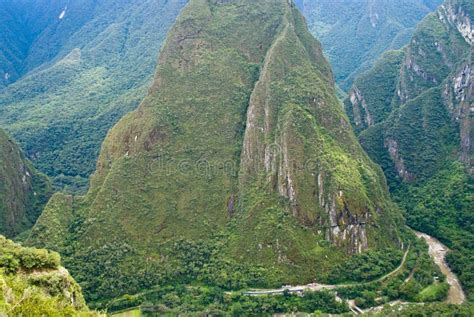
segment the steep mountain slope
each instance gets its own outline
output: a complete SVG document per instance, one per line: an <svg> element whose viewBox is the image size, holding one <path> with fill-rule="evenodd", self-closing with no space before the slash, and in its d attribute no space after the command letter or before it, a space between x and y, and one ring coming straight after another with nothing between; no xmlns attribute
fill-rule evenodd
<svg viewBox="0 0 474 317"><path fill-rule="evenodd" d="M11 1L1 1L0 4L0 90L8 84L17 80L20 76L22 65L22 63L26 57L27 53L28 40L23 32L23 27L17 13L19 10L18 3Z"/></svg>
<svg viewBox="0 0 474 317"><path fill-rule="evenodd" d="M254 285L266 286L286 282L302 282L327 278L332 268L352 254L371 249L400 246L401 217L389 197L382 171L363 152L336 97L332 73L319 44L309 33L303 18L292 2L286 0L240 1L191 0L170 32L160 56L154 82L147 96L137 110L125 116L109 133L104 143L88 194L84 197L69 197L59 193L50 202L31 233L28 243L54 248L66 255L66 262L93 302L139 291L155 284L201 282L227 288L236 288Z"/></svg>
<svg viewBox="0 0 474 317"><path fill-rule="evenodd" d="M434 13L426 17L418 26L410 43L404 50L387 53L372 69L356 80L345 105L356 130L360 132L360 140L371 157L382 165L394 194L406 211L408 222L413 227L436 236L454 250L449 257L454 268L460 275L465 288L473 296L472 273L474 269L472 247L474 237L472 208L474 201L474 191L472 175L473 105L473 68L472 59L474 2L470 0L448 0Z"/></svg>
<svg viewBox="0 0 474 317"><path fill-rule="evenodd" d="M35 170L31 164L24 156L16 144L0 129L0 233L7 236L12 237L33 226L51 195L51 186L47 177Z"/></svg>
<svg viewBox="0 0 474 317"><path fill-rule="evenodd" d="M81 192L86 190L89 176L93 172L100 146L108 130L125 114L135 108L146 93L156 64L156 57L167 30L187 0L105 1L82 0L78 1L60 0L16 0L0 2L0 124L16 138L36 167L51 177L55 186ZM335 68L337 81L346 91L354 74L365 68L386 49L400 47L407 42L413 25L436 6L441 0L405 0L401 5L394 5L393 1L348 1L338 2L324 1L298 1L309 21L313 32L321 38Z"/></svg>
<svg viewBox="0 0 474 317"><path fill-rule="evenodd" d="M0 315L9 316L99 316L99 314L89 311L85 303L80 287L60 264L60 258L57 253L39 249L21 247L0 235Z"/></svg>
<svg viewBox="0 0 474 317"><path fill-rule="evenodd" d="M443 0L405 0L401 1L385 0L299 0L299 4L308 20L310 29L315 36L320 39L334 69L336 81L345 92L349 89L355 77L362 72L370 68L375 60L385 51L391 49L398 49L408 43L416 24L425 16L441 4Z"/></svg>
<svg viewBox="0 0 474 317"><path fill-rule="evenodd" d="M70 41L70 37L87 23L88 23L97 5L94 1L86 0L81 1L59 0L52 1L40 0L17 0L13 1L0 1L0 26L1 30L0 37L0 88L13 83L37 67L52 61L61 50L63 46ZM64 19L70 12L74 13L70 18Z"/></svg>
<svg viewBox="0 0 474 317"><path fill-rule="evenodd" d="M0 2L0 9L16 14L11 23L23 23L17 26L1 25L9 31L3 34L1 44L11 50L18 46L18 61L14 61L17 77L22 75L21 79L0 91L0 124L16 138L36 167L53 178L54 184L60 187L68 185L74 190L86 188L89 175L93 172L100 145L109 129L126 113L134 109L145 95L153 74L159 50L168 29L187 0L107 1L82 0L78 1L26 1L19 1L14 9L9 1ZM17 29L21 30L17 39L18 45L10 38L16 35Z"/></svg>

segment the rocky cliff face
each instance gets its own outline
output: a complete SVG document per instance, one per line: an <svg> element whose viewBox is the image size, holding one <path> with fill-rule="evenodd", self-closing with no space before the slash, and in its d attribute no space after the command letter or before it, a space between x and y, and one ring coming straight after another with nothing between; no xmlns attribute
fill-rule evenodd
<svg viewBox="0 0 474 317"><path fill-rule="evenodd" d="M311 280L348 255L383 246L398 246L399 213L390 200L381 170L371 162L358 143L347 118L336 97L332 73L319 44L308 32L304 19L290 0L243 1L191 0L170 32L160 56L154 82L139 109L124 117L109 133L104 143L89 193L73 202L69 239L74 239L76 248L70 258L79 268L93 251L102 254L114 254L114 273L125 277L134 267L148 273L151 263L160 267L153 272L165 272L177 255L163 251L165 247L184 239L209 242L218 232L228 237L223 252L236 261L262 266L267 270L275 270L278 281L294 281ZM68 199L59 197L48 207L37 228L52 228L49 220L60 214L62 200L65 210L72 210ZM35 226L29 242L54 247ZM115 281L104 275L93 292L101 291ZM294 266L301 268L295 275Z"/></svg>
<svg viewBox="0 0 474 317"><path fill-rule="evenodd" d="M438 13L439 19L445 23L449 24L453 27L455 27L458 31L469 44L474 44L474 32L472 18L473 11L472 4L470 4L468 0L463 1L456 1L448 2L440 7Z"/></svg>
<svg viewBox="0 0 474 317"><path fill-rule="evenodd" d="M428 16L418 25L409 45L401 51L389 53L378 62L375 67L356 80L350 96L358 96L345 101L346 109L365 149L383 168L394 196L404 210L409 226L431 234L446 242L453 251L449 258L450 263L457 271L468 296L473 294L470 275L462 273L468 271L473 256L471 246L474 240L471 217L473 200L472 171L474 125L473 66L472 59L473 45L472 38L473 4L471 0L447 0L436 12ZM370 113L375 119L375 124L370 126L362 113ZM365 107L361 107L361 100L365 100ZM397 55L396 59L389 58Z"/></svg>
<svg viewBox="0 0 474 317"><path fill-rule="evenodd" d="M403 0L396 2L388 0L335 1L330 0L300 0L299 4L308 20L311 30L321 41L326 52L330 59L333 66L337 82L344 91L349 91L354 79L370 68L385 51L399 49L408 43L416 25L420 21L428 14L434 11L442 2L441 0Z"/></svg>
<svg viewBox="0 0 474 317"><path fill-rule="evenodd" d="M451 118L459 124L460 148L459 157L466 167L467 172L472 176L472 166L474 151L472 146L474 138L474 124L473 120L474 112L474 82L473 78L474 74L472 63L472 47L469 55L465 61L458 65L453 75L448 80L445 86L445 103L450 110Z"/></svg>
<svg viewBox="0 0 474 317"><path fill-rule="evenodd" d="M50 196L52 191L49 181L46 177L35 170L29 161L27 161L21 151L11 138L10 138L0 129L0 233L7 236L12 237L32 227Z"/></svg>
<svg viewBox="0 0 474 317"><path fill-rule="evenodd" d="M347 120L334 97L332 77L318 43L309 37L301 17L296 14L285 18L280 32L267 52L263 66L250 98L242 150L240 179L241 199L245 200L247 188L252 188L252 181L261 186L266 183L270 190L287 200L289 211L301 224L322 229L327 239L337 245L345 246L349 252L360 252L368 248L366 226L372 224L382 211L388 207L377 205L383 198L379 196L363 197L358 189L347 186L343 168L338 162L337 153L352 167L354 157L359 157L364 163L373 168L360 151L354 139ZM353 174L355 180L363 179L365 171L360 171ZM368 177L378 182L375 168ZM376 195L372 188L367 188L369 195ZM349 166L347 173L355 172Z"/></svg>
<svg viewBox="0 0 474 317"><path fill-rule="evenodd" d="M349 117L357 134L358 133L386 120L392 110L392 100L395 95L400 72L400 68L405 56L404 51L388 51L377 61L372 69L357 78L344 103Z"/></svg>
<svg viewBox="0 0 474 317"><path fill-rule="evenodd" d="M474 106L473 102L474 96L474 79L473 81L474 72L472 64L472 58L470 55L469 58L466 62L460 64L455 71L446 82L444 93L445 99L444 101L450 111L452 118L459 124L460 138L460 159L465 165L469 173L472 174L472 170L473 150L472 143L474 139L473 117L474 111Z"/></svg>
<svg viewBox="0 0 474 317"><path fill-rule="evenodd" d="M471 18L468 4L461 1L446 1L437 12L424 19L418 27L409 45L399 54L404 56L402 63L390 63L388 59L379 61L380 65L359 78L345 103L354 125L360 131L371 127L366 116L371 113L380 113L382 108L388 114L376 122L385 125L384 147L389 154L399 177L407 182L423 178L427 168L432 172L451 154L447 148L454 146L458 148L458 157L465 164L467 171L471 170L472 150L472 39ZM413 156L416 144L426 147L425 153L431 152L428 147L437 147L422 161ZM384 88L375 94L369 89L370 77L382 79L381 84ZM415 115L420 121L407 117L417 107L419 111ZM381 71L398 75L390 77L382 75ZM366 131L361 136L362 140L370 133ZM371 102L362 103L367 97ZM408 127L409 122L414 122L414 126ZM458 141L452 138L458 134ZM365 114L365 118L361 116L361 112ZM402 122L404 116L407 122Z"/></svg>

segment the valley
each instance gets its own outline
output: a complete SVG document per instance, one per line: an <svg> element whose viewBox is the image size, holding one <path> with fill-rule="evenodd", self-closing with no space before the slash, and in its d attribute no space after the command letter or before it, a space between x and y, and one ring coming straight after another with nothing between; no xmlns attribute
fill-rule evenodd
<svg viewBox="0 0 474 317"><path fill-rule="evenodd" d="M419 232L414 232L418 238L422 239L428 244L430 257L437 265L441 273L445 275L449 288L445 302L449 304L461 305L465 300L465 296L458 279L446 263L445 256L448 250L447 247L442 244L436 239L426 234ZM338 295L338 290L360 286L360 284L353 283L351 284L327 284L311 283L306 285L292 286L288 285L280 288L270 289L252 289L244 291L240 291L242 295L255 297L262 296L273 296L289 294L297 294L302 297L306 293L328 291L334 295L337 301L344 301ZM381 305L371 307L359 308L353 299L345 299L346 304L355 315L373 313L380 313L386 305L393 307L401 307L409 305L423 305L426 303L420 302L411 302L399 300L390 301ZM394 269L376 280L363 283L370 284L376 282L381 282L397 274L405 267L407 258L410 251L410 246L408 246L402 257L400 264ZM136 307L111 315L117 317L142 316L141 307ZM411 272L404 282L405 284L414 276ZM226 296L232 296L232 292L227 292Z"/></svg>
<svg viewBox="0 0 474 317"><path fill-rule="evenodd" d="M429 13L435 10L443 2L439 0L407 0L397 1L387 0L365 1L300 0L296 2L307 19L310 30L321 42L334 70L336 82L342 89L343 94L347 92L356 78L364 72L371 68L375 62L385 51L399 49L408 44L417 24Z"/></svg>
<svg viewBox="0 0 474 317"><path fill-rule="evenodd" d="M11 316L207 316L365 315L397 317L474 316L474 186L473 169L474 67L472 61L474 38L474 0L54 0L0 0L0 315Z"/></svg>
<svg viewBox="0 0 474 317"><path fill-rule="evenodd" d="M244 295L253 296L283 294L286 292L293 293L313 292L317 291L328 290L334 290L340 288L347 288L359 285L357 284L337 284L331 285L325 284L311 283L311 284L296 286L285 286L281 288L277 289L259 290L252 290L244 292ZM404 253L400 264L397 268L374 281L370 281L366 283L377 282L381 282L400 271L405 265L407 256L410 250L410 245Z"/></svg>
<svg viewBox="0 0 474 317"><path fill-rule="evenodd" d="M51 1L47 0L23 1L3 1L0 9L6 11L2 25L7 30L1 33L5 38L0 56L0 77L3 81L3 72L11 74L6 87L0 89L0 124L21 146L25 153L38 169L51 178L55 189L76 193L85 193L89 184L89 176L93 173L100 147L109 129L125 114L137 108L151 83L159 51L169 29L182 7L186 4L187 0L121 0L117 1L107 0L96 1L78 0L70 2L66 0ZM59 18L66 6L67 10L63 18ZM7 61L2 58L5 53Z"/></svg>
<svg viewBox="0 0 474 317"><path fill-rule="evenodd" d="M344 104L353 126L362 145L372 159L381 165L385 173L393 198L403 210L409 226L437 238L452 250L447 254L447 261L459 277L468 298L472 292L471 278L473 253L472 244L474 237L471 218L474 195L472 168L472 139L474 128L472 112L473 75L472 60L472 41L463 29L473 24L468 17L472 15L472 5L469 1L455 0L445 2L437 11L426 16L417 26L410 43L402 49L385 53L371 69L357 78Z"/></svg>

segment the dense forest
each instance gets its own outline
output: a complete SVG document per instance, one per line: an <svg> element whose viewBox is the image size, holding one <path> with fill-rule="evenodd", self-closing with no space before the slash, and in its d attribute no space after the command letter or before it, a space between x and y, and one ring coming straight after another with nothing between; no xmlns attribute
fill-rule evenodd
<svg viewBox="0 0 474 317"><path fill-rule="evenodd" d="M169 28L186 1L182 0L149 0L145 1L115 0L92 1L88 0L72 1L62 0L56 1L36 0L32 1L3 1L0 8L7 12L0 19L5 22L0 24L7 32L0 32L5 39L0 43L9 49L1 52L6 55L7 61L0 60L0 78L8 78L8 86L0 92L0 125L12 135L39 170L51 177L56 188L65 188L70 192L84 192L88 186L88 179L94 170L100 146L108 131L123 115L137 107L151 82L159 50Z"/></svg>
<svg viewBox="0 0 474 317"><path fill-rule="evenodd" d="M0 0L0 316L268 316L280 314L402 316L474 316L474 269L473 88L474 0L76 0Z"/></svg>
<svg viewBox="0 0 474 317"><path fill-rule="evenodd" d="M346 93L355 79L364 71L368 70L381 55L388 50L400 49L409 42L418 22L442 3L442 0L407 0L395 1L391 0L359 1L345 0L341 1L325 0L301 0L296 2L307 18L310 30L321 42L334 70L336 82Z"/></svg>
<svg viewBox="0 0 474 317"><path fill-rule="evenodd" d="M473 293L473 257L474 229L473 225L474 185L472 173L472 103L473 86L472 79L472 35L464 32L463 26L474 13L471 1L453 0L426 17L417 27L410 44L402 50L385 53L372 69L361 75L356 81L345 103L349 116L365 150L384 169L394 198L403 209L409 226L437 237L453 250L446 259L458 274L472 301Z"/></svg>
<svg viewBox="0 0 474 317"><path fill-rule="evenodd" d="M1 234L10 237L14 237L31 228L41 214L45 206L52 194L51 184L47 176L37 171L29 160L25 156L14 140L9 137L4 131L0 129L0 230Z"/></svg>

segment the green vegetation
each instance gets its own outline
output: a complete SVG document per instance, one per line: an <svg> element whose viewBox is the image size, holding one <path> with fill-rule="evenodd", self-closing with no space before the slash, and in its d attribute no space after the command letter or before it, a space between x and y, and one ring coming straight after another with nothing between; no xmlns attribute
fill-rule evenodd
<svg viewBox="0 0 474 317"><path fill-rule="evenodd" d="M11 1L3 1L0 6L0 90L9 83L15 81L19 76L21 72L22 64L27 54L27 47L23 44L26 42L25 35L20 32L21 28L21 23L15 17L14 13L18 8L18 3Z"/></svg>
<svg viewBox="0 0 474 317"><path fill-rule="evenodd" d="M13 237L32 227L52 193L51 184L47 177L37 171L25 157L14 141L10 138L0 129L0 233L9 237Z"/></svg>
<svg viewBox="0 0 474 317"><path fill-rule="evenodd" d="M72 259L66 258L66 264L81 283L88 300L98 307L105 308L109 300L121 296L125 293L132 294L155 287L157 285L183 285L197 283L224 290L243 289L250 286L265 287L275 287L279 284L271 280L277 280L274 270L260 266L251 266L237 261L227 256L224 244L227 240L225 236L220 235L209 241L198 241L180 240L160 247L160 257L169 260L160 262L150 256L146 262L136 260L146 257L146 255L124 243L108 244L98 250L78 254Z"/></svg>
<svg viewBox="0 0 474 317"><path fill-rule="evenodd" d="M86 192L89 175L94 171L101 144L107 132L123 115L136 108L145 95L152 78L159 50L169 28L186 1L182 0L170 1L113 1L97 2L84 0L71 2L39 0L27 3L19 7L6 10L15 14L13 20L23 24L12 29L19 32L18 38L1 38L0 43L12 49L17 40L29 54L21 58L20 79L0 91L0 124L14 137L37 168L51 177L56 188L65 188L70 192ZM9 1L2 1L0 8L11 6ZM61 12L67 6L63 20L58 18ZM3 68L0 56L0 76ZM27 38L24 44L22 36ZM1 32L3 37L8 35Z"/></svg>
<svg viewBox="0 0 474 317"><path fill-rule="evenodd" d="M449 289L449 284L445 283L441 283L437 284L431 285L420 291L416 298L417 301L422 302L439 302L444 300L445 299Z"/></svg>
<svg viewBox="0 0 474 317"><path fill-rule="evenodd" d="M354 83L354 88L350 93L350 97L345 99L344 104L349 117L354 127L356 133L360 133L361 131L366 129L371 125L377 124L386 120L392 110L392 100L396 90L400 67L405 56L404 51L389 51L384 54L381 57L370 70L357 77ZM364 108L370 105L370 113ZM361 90L363 95L358 96Z"/></svg>
<svg viewBox="0 0 474 317"><path fill-rule="evenodd" d="M468 317L474 314L474 305L452 305L441 303L433 303L435 304L419 305L398 305L391 307L387 306L379 313L373 316L396 317L413 317L417 316L421 317L442 316L451 316Z"/></svg>
<svg viewBox="0 0 474 317"><path fill-rule="evenodd" d="M395 193L395 197L400 197L399 203L407 211L406 215L408 223L413 227L437 237L452 250L447 256L447 262L459 278L470 300L473 301L474 285L474 254L472 246L474 241L473 219L472 208L474 201L474 185L471 178L465 173L464 167L460 162L455 162L449 167L442 169L427 181L419 185L401 187Z"/></svg>
<svg viewBox="0 0 474 317"><path fill-rule="evenodd" d="M343 90L347 91L356 77L369 68L385 51L399 49L409 42L410 38L413 33L415 25L442 2L442 0L405 0L396 2L389 0L366 1L300 0L299 4L307 18L311 32L321 41L334 69L336 80Z"/></svg>
<svg viewBox="0 0 474 317"><path fill-rule="evenodd" d="M192 0L181 13L162 50L153 85L138 109L125 116L109 133L103 145L89 191L84 197L69 197L63 194L56 194L31 232L26 243L62 252L66 265L81 284L90 303L104 308L114 298L166 285L198 284L227 290L251 287L272 287L288 283L304 283L328 278L330 270L356 253L399 248L403 220L397 207L391 202L382 172L363 151L337 98L330 68L317 41L308 33L304 19L294 6L286 0L223 2ZM393 266L377 253L373 260L379 263L376 273L366 271L366 279L383 273Z"/></svg>
<svg viewBox="0 0 474 317"><path fill-rule="evenodd" d="M338 284L356 282L365 282L375 280L392 271L399 265L403 256L403 252L401 250L387 249L381 250L374 250L364 253L355 255L346 261L337 265L330 273L328 279L329 283L334 284Z"/></svg>
<svg viewBox="0 0 474 317"><path fill-rule="evenodd" d="M205 275L212 270L206 269L208 265L205 257L211 257L211 262L216 263L212 254L221 254L217 250L213 252L208 248L198 244L188 242L171 251L176 252L184 251L185 261L177 265L187 272L184 276L196 276L196 278L181 280L152 287L145 291L134 295L124 295L106 304L105 308L111 313L136 308L131 311L139 316L152 316L161 314L208 314L246 316L251 315L268 315L278 313L290 313L295 312L304 313L339 313L348 312L348 307L336 300L334 291L306 292L301 296L287 292L282 295L275 295L249 296L237 291L229 292L227 286L236 287L225 283L223 287L209 284L196 273L200 272ZM423 240L418 240L412 236L405 236L410 245L410 249L406 260L399 270L381 279L375 279L350 286L345 285L335 290L337 294L341 299L354 300L359 307L366 308L384 304L394 300L402 299L410 302L429 301L441 301L445 299L448 289L443 276L431 260L427 252L427 246ZM376 258L381 258L370 251L369 255L356 255L354 262L363 257ZM228 267L222 272L235 272L241 278L243 269L232 270ZM202 257L196 257L196 248L202 249ZM180 284L191 280L192 284ZM377 267L372 274L376 277ZM216 265L217 269L225 262ZM392 261L387 259L387 266ZM223 241L222 237L215 241Z"/></svg>
<svg viewBox="0 0 474 317"><path fill-rule="evenodd" d="M355 284L349 287L341 287L336 290L338 295L343 299L354 300L357 306L361 308L368 308L382 305L391 301L400 300L411 302L418 302L443 300L447 297L448 288L446 283L444 283L444 277L428 255L428 248L424 241L406 237L411 244L409 252L404 266L394 274L382 279L374 280L364 283Z"/></svg>
<svg viewBox="0 0 474 317"><path fill-rule="evenodd" d="M158 52L167 32L186 0L134 1L119 2L109 1L98 3L83 0L70 3L66 0L56 1L39 0L20 4L5 0L0 5L0 105L0 123L18 142L37 168L52 178L55 187L73 193L84 193L87 189L89 177L94 170L101 144L110 128L127 113L137 108L151 82ZM405 0L399 5L378 1L374 4L336 4L326 1L302 1L298 3L307 17L314 34L321 38L335 69L337 81L347 90L354 76L363 69L367 69L381 53L390 48L399 48L407 42L414 24L435 7L441 0ZM373 28L370 19L375 13L380 21ZM59 18L64 9L65 15Z"/></svg>
<svg viewBox="0 0 474 317"><path fill-rule="evenodd" d="M7 316L98 316L98 314L89 311L82 296L81 289L64 268L60 267L60 259L59 254L42 249L24 248L0 235L0 314Z"/></svg>
<svg viewBox="0 0 474 317"><path fill-rule="evenodd" d="M463 37L444 33L447 26L434 15L427 17L416 30L413 43L403 50L386 53L373 69L359 78L346 103L347 117L336 97L332 71L323 55L321 46L309 33L304 19L290 0L190 1L178 18L162 49L153 83L143 101L155 64L150 57L158 51L163 35L185 1L162 1L101 2L93 5L80 1L66 8L60 1L33 14L49 17L29 43L33 55L18 57L25 65L0 93L0 122L15 135L41 169L54 177L55 185L76 193L84 190L106 131L124 114L134 108L106 136L88 192L83 197L58 193L52 197L31 231L21 234L28 244L62 252L65 263L83 287L87 300L95 307L115 312L137 307L130 315L196 314L245 316L295 312L340 314L350 312L344 300L354 300L359 307L366 308L396 300L429 302L445 300L449 287L427 253L426 245L404 229L402 215L390 198L382 170L363 152L350 126L352 121L369 153L384 167L396 198L410 197L400 202L411 224L443 238L455 250L448 259L469 290L472 274L464 269L470 258L471 224L468 209L472 201L463 164L451 160L463 136L451 111L458 109L459 89L446 92L452 73L461 69L458 60L465 57ZM57 253L14 245L7 240L0 256L2 285L22 296L1 298L0 305L18 314L69 315L88 314L79 287L61 266ZM337 69L336 79L345 86L388 47L399 48L411 35L411 25L434 7L434 1L403 0L404 16L394 16L394 4L368 1L366 5L344 5L351 20L328 25L323 17L316 26L326 32L357 24L357 36L348 32L345 36L365 44ZM242 291L251 288L268 288L313 282L340 284L335 293L327 291L252 297ZM339 5L332 2L307 5L301 0L304 10ZM437 226L430 223L433 215L443 220ZM345 50L335 46L331 58Z"/></svg>
<svg viewBox="0 0 474 317"><path fill-rule="evenodd" d="M449 264L459 276L470 301L473 301L473 251L474 235L472 209L474 198L472 167L472 119L467 114L472 103L472 62L472 47L456 25L464 23L462 19L471 19L469 3L457 0L447 0L440 11L426 17L417 27L410 44L400 52L387 53L373 68L357 79L351 97L358 90L360 97L356 103L347 98L345 105L354 126L360 132L359 139L370 156L382 166L395 199L404 211L409 226L438 238L452 250L447 257ZM404 55L402 63L392 59ZM370 124L366 119L368 114L374 119ZM360 100L366 101L364 108Z"/></svg>
<svg viewBox="0 0 474 317"><path fill-rule="evenodd" d="M62 194L63 193L56 193L51 198L32 229L23 235L27 237L34 236L39 241L41 242L40 246L58 250L61 250L67 247L69 228L69 224L73 221L74 217L73 206L75 197ZM43 241L47 241L47 244L43 244Z"/></svg>
<svg viewBox="0 0 474 317"><path fill-rule="evenodd" d="M57 269L60 264L60 259L59 254L42 249L27 248L23 248L18 245L13 244L11 241L7 240L2 236L0 239L2 244L2 253L0 259L0 264L5 273L16 273L19 269L30 270L36 270Z"/></svg>
<svg viewBox="0 0 474 317"><path fill-rule="evenodd" d="M254 297L241 294L229 294L218 288L173 286L166 286L135 296L125 296L121 299L116 301L110 309L118 308L127 303L141 305L138 316L161 316L165 314L175 315L179 314L225 316L267 316L279 313L305 312L309 313L320 312L334 314L349 312L347 305L337 302L333 294L329 292L307 292L302 296L294 294L289 294L270 296L260 296Z"/></svg>

